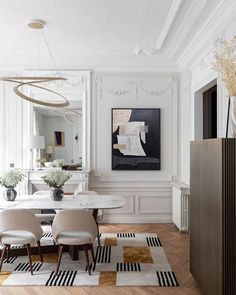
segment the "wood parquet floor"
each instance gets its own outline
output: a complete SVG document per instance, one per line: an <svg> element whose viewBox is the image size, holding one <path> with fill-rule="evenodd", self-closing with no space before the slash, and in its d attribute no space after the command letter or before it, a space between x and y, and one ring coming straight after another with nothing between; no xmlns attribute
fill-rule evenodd
<svg viewBox="0 0 236 295"><path fill-rule="evenodd" d="M41 294L50 295L124 295L197 295L202 295L189 270L189 235L179 233L172 224L110 224L108 225L100 225L100 231L103 232L150 232L157 233L161 240L162 244L172 268L175 272L180 286L176 288L158 287L0 287L0 295L37 295Z"/></svg>

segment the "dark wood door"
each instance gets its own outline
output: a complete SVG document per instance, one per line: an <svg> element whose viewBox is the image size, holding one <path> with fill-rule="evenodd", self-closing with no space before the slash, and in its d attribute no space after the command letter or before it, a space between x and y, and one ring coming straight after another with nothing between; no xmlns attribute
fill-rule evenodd
<svg viewBox="0 0 236 295"><path fill-rule="evenodd" d="M216 85L214 86L203 93L203 139L217 138L217 87Z"/></svg>

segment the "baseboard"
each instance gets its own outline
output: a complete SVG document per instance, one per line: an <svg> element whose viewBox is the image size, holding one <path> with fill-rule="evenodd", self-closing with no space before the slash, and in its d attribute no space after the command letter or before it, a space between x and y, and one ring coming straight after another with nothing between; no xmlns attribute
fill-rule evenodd
<svg viewBox="0 0 236 295"><path fill-rule="evenodd" d="M101 222L102 223L173 223L171 214L170 216L153 216L155 217L147 216L104 216Z"/></svg>

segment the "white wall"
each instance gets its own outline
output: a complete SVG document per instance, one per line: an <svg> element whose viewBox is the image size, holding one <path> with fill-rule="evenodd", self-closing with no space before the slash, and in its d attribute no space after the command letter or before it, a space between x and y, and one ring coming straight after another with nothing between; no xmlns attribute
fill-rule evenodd
<svg viewBox="0 0 236 295"><path fill-rule="evenodd" d="M236 35L236 29L235 12L231 11L233 15L227 15L224 23L215 25L214 30L210 28L199 35L195 45L198 49L197 55L193 55L190 51L186 59L192 61L182 70L181 77L181 91L180 96L181 116L180 131L181 150L180 163L181 171L179 176L180 180L188 184L190 183L190 141L201 138L201 125L198 120L202 120L201 107L202 103L197 100L202 98L202 93L207 84L210 87L217 80L217 137L225 137L227 109L227 93L221 80L212 68L214 53L215 49L212 42L221 36L227 39L231 39L233 35ZM199 42L200 39L205 40L204 44Z"/></svg>
<svg viewBox="0 0 236 295"><path fill-rule="evenodd" d="M171 213L172 209L171 200L171 186L172 176L177 175L177 85L176 78L169 74L121 73L95 73L94 78L93 113L92 160L93 175L90 184L90 188L97 191L102 194L118 194L126 197L127 202L125 207L121 209L112 211L111 214L105 216L105 221L120 222L171 222ZM161 108L161 171L111 171L111 109L120 107Z"/></svg>
<svg viewBox="0 0 236 295"><path fill-rule="evenodd" d="M177 175L177 75L165 73L135 73L119 72L93 72L93 95L91 105L92 136L91 141L91 175L90 188L104 194L117 194L126 197L126 206L122 209L105 212L105 221L118 222L171 222L172 209L171 190L172 177ZM161 108L161 171L111 171L111 111L112 107L146 107ZM22 142L23 134L32 132L29 122L33 122L32 115L32 106L15 95L11 84L5 83L2 91L0 124L3 143L1 153L1 170L7 170L11 161L17 167L27 167L27 163L23 156L25 152L22 148ZM50 122L51 127L56 124ZM83 124L89 125L87 121ZM88 137L86 144L90 141Z"/></svg>
<svg viewBox="0 0 236 295"><path fill-rule="evenodd" d="M12 85L5 83L0 83L0 173L9 169L10 163L13 163L16 168L27 168L28 162L27 151L23 149L22 145L23 139L24 134L30 133L30 126L28 123L30 116L30 104L25 102L14 94L12 90Z"/></svg>

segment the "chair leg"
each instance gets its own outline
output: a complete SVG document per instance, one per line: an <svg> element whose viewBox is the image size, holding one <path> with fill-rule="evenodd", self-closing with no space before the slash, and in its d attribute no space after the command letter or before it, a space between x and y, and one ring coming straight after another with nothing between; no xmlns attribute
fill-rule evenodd
<svg viewBox="0 0 236 295"><path fill-rule="evenodd" d="M56 272L56 276L58 273L61 261L62 254L63 250L63 245L59 245L58 250L58 262Z"/></svg>
<svg viewBox="0 0 236 295"><path fill-rule="evenodd" d="M95 262L95 257L94 253L93 244L91 244L90 247L91 252L93 260L94 264Z"/></svg>
<svg viewBox="0 0 236 295"><path fill-rule="evenodd" d="M7 255L7 264L9 261L9 255L10 249L10 245L6 245Z"/></svg>
<svg viewBox="0 0 236 295"><path fill-rule="evenodd" d="M90 265L89 260L88 249L88 245L86 244L87 245L83 245L83 246L85 253L87 262L87 266L89 275L91 275Z"/></svg>
<svg viewBox="0 0 236 295"><path fill-rule="evenodd" d="M43 262L43 256L41 250L41 245L40 241L37 241L38 250L40 258L40 261Z"/></svg>
<svg viewBox="0 0 236 295"><path fill-rule="evenodd" d="M100 224L96 223L97 225L97 235L98 245L101 246L100 239L99 225Z"/></svg>
<svg viewBox="0 0 236 295"><path fill-rule="evenodd" d="M31 275L33 275L32 264L31 253L31 249L30 244L26 244L25 246L27 250L29 261Z"/></svg>
<svg viewBox="0 0 236 295"><path fill-rule="evenodd" d="M101 246L100 241L100 240L99 225L97 221L98 209L93 209L93 216L97 226L97 235L98 245Z"/></svg>
<svg viewBox="0 0 236 295"><path fill-rule="evenodd" d="M0 273L1 271L3 262L5 253L7 246L8 245L3 245L1 256L0 267Z"/></svg>

